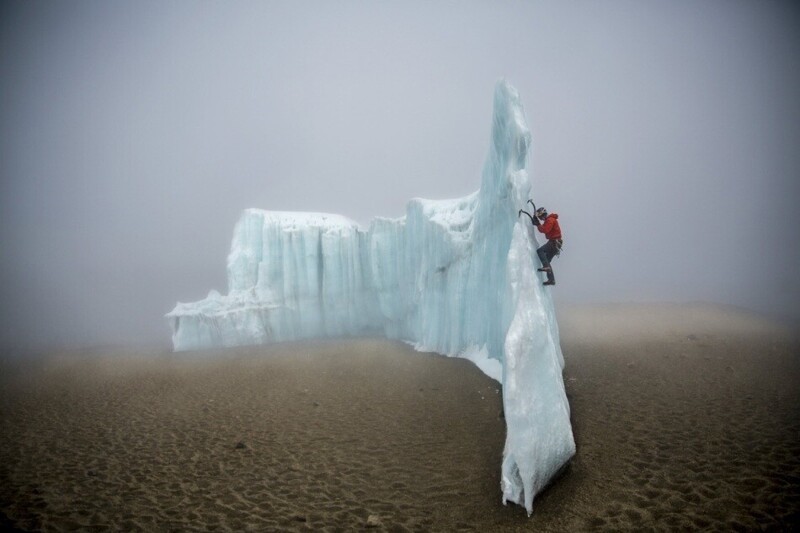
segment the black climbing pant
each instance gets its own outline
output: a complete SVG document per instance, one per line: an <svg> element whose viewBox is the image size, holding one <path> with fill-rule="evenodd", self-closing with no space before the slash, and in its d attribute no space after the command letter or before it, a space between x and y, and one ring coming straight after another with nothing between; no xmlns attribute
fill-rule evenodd
<svg viewBox="0 0 800 533"><path fill-rule="evenodd" d="M552 259L559 253L560 246L557 240L549 240L544 245L537 249L537 253L544 268L545 267L551 267L547 274L548 281L555 282L555 278L552 270L551 263Z"/></svg>

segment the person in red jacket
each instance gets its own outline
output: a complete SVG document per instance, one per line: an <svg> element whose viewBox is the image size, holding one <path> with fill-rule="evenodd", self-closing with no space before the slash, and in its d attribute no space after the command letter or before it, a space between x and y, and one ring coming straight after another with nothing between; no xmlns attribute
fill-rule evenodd
<svg viewBox="0 0 800 533"><path fill-rule="evenodd" d="M547 273L547 280L542 284L548 286L555 285L555 279L551 264L552 259L560 254L561 248L563 244L562 236L557 213L548 214L546 208L541 207L535 210L534 216L521 209L518 216L522 213L528 215L532 222L537 228L547 238L547 242L542 246L538 248L537 253L543 266L538 271Z"/></svg>

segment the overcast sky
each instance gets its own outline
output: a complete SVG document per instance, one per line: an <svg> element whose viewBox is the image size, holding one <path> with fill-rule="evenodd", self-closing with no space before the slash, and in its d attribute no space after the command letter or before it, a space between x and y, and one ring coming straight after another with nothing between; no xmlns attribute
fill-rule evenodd
<svg viewBox="0 0 800 533"><path fill-rule="evenodd" d="M533 2L334 2L137 2L3 2L0 6L0 252L2 344L170 342L165 314L179 301L200 300L211 288L226 292L225 263L234 224L243 208L336 212L366 224L374 215L401 216L410 197L450 198L476 191L489 140L493 86L506 77L520 92L534 139L529 167L536 202L559 214L566 240L565 253L555 261L557 303L612 301L707 301L733 304L800 323L800 214L800 10L791 2L718 0Z"/></svg>

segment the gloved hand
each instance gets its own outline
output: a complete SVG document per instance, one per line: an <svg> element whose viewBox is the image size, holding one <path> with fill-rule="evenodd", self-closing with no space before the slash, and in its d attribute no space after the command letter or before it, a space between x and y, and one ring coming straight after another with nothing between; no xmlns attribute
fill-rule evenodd
<svg viewBox="0 0 800 533"><path fill-rule="evenodd" d="M535 226L539 226L540 224L540 222L538 218L534 215L532 217L532 222Z"/></svg>

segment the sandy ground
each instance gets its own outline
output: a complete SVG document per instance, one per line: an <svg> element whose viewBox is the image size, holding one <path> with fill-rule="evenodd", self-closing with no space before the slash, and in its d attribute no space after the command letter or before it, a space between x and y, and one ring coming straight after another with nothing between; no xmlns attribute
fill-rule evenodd
<svg viewBox="0 0 800 533"><path fill-rule="evenodd" d="M521 507L500 503L499 474L505 431L499 386L467 361L417 353L401 343L379 340L311 342L188 354L148 351L97 350L93 353L47 353L33 359L7 358L0 366L0 527L39 530L111 529L120 530L320 530L459 531L537 531L718 529L722 530L797 529L800 520L800 353L787 331L735 310L708 306L619 306L568 308L560 313L566 382L578 452L565 474L537 499L530 519Z"/></svg>

